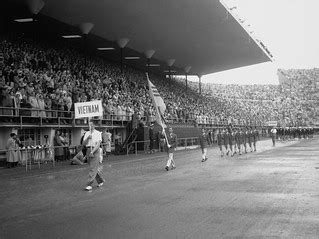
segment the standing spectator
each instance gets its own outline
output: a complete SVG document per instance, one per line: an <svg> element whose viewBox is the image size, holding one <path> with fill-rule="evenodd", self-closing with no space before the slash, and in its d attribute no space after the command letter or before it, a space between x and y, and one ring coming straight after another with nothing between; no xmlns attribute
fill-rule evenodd
<svg viewBox="0 0 319 239"><path fill-rule="evenodd" d="M8 87L2 92L4 93L2 101L2 105L7 108L12 108L14 107L12 99L9 93L9 89ZM4 116L12 116L13 114L13 110L11 109L3 109L3 111L2 112ZM13 120L10 117L9 121Z"/></svg>
<svg viewBox="0 0 319 239"><path fill-rule="evenodd" d="M109 131L109 129L105 128L102 133L103 152L104 155L107 160L109 155L110 155L111 151L111 142L112 138L111 140L112 135Z"/></svg>
<svg viewBox="0 0 319 239"><path fill-rule="evenodd" d="M44 118L46 121L46 117L45 106L46 108L45 102L43 98L43 95L41 94L37 94L37 98L36 96L38 103L39 109L40 109L39 113L39 117Z"/></svg>
<svg viewBox="0 0 319 239"><path fill-rule="evenodd" d="M61 139L61 141L64 147L63 148L63 156L64 154L63 160L68 160L70 155L69 144L70 146L69 135L68 133L62 133L60 137Z"/></svg>
<svg viewBox="0 0 319 239"><path fill-rule="evenodd" d="M38 113L39 106L37 98L36 99L34 91L32 91L30 96L29 97L29 102L31 106L32 109L31 114L32 117L38 117L39 114Z"/></svg>
<svg viewBox="0 0 319 239"><path fill-rule="evenodd" d="M60 130L58 128L55 132L54 140L55 154L55 160L58 161L62 160L64 154L63 153L63 144L61 140Z"/></svg>
<svg viewBox="0 0 319 239"><path fill-rule="evenodd" d="M10 167L15 167L17 166L20 159L20 155L19 146L20 142L18 139L16 134L15 133L11 133L6 145L6 150L7 150L6 154L7 158L6 156L7 167L12 168Z"/></svg>

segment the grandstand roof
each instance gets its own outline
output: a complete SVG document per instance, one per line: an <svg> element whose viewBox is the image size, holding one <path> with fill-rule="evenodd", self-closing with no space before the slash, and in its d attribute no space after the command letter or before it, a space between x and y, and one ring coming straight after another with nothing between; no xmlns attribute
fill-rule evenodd
<svg viewBox="0 0 319 239"><path fill-rule="evenodd" d="M86 22L91 22L95 25L90 35L91 39L90 44L95 47L101 47L116 46L115 42L122 37L130 40L125 51L125 55L138 55L144 58L134 61L133 65L138 65L139 68L144 68L146 63L144 52L151 49L155 50L154 58L160 61L162 66L159 70L167 69L166 63L168 59L176 59L174 66L180 74L186 66L191 66L190 74L202 75L269 61L272 59L259 43L252 38L234 17L230 14L219 0L202 0L198 1L190 0L137 0L133 1L121 0L112 1L108 0L64 0L62 1L47 1L41 12L41 14L73 26ZM116 52L104 52L103 55L117 61L119 57ZM71 32L63 32L63 29L59 29L61 35ZM22 2L25 0L17 0L14 2Z"/></svg>

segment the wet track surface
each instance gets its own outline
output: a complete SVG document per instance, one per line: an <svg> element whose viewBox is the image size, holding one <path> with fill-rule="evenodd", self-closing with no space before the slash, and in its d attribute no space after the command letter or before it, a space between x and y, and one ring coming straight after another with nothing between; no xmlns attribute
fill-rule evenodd
<svg viewBox="0 0 319 239"><path fill-rule="evenodd" d="M105 185L101 188L95 188L91 193L83 190L87 177L88 168L79 166L58 166L53 170L33 170L27 173L20 169L0 169L0 184L2 189L0 193L0 238L211 238L319 238L319 138L277 144L273 149L270 140L259 142L259 151L240 156L221 158L216 148L209 148L208 152L209 160L202 164L199 150L180 151L176 153L177 170L167 172L164 170L166 154L158 154L129 157L124 156L115 160L105 162L104 167Z"/></svg>

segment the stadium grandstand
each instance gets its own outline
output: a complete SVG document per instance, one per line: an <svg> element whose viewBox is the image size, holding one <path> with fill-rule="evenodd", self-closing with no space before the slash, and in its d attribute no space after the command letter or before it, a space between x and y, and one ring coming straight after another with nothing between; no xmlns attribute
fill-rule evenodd
<svg viewBox="0 0 319 239"><path fill-rule="evenodd" d="M273 122L280 127L314 127L318 121L318 69L310 70L278 70L280 85L251 85L247 86L206 84L196 84L187 82L187 75L202 75L273 60L272 55L261 41L252 37L242 26L226 5L217 0L198 3L189 0L183 2L182 11L173 1L162 6L160 1L152 1L152 5L145 0L141 0L139 4L133 4L122 1L107 1L94 4L83 0L49 1L46 6L42 1L19 1L5 1L1 2L0 73L1 102L0 109L0 146L2 162L5 162L5 145L10 133L15 132L21 141L21 148L34 147L53 146L53 139L58 128L67 147L78 145L82 134L87 127L87 119L74 119L74 103L103 100L103 116L95 118L100 129L108 128L113 136L112 140L113 150L117 153L129 153L135 141L144 141L142 151L147 146L149 127L155 120L155 110L148 92L146 71L164 100L166 107L164 118L167 124L171 125L181 138L197 137L199 127L205 127L213 131L222 127L256 127L261 131L273 126ZM174 75L185 75L186 82L175 79ZM204 13L193 17L194 7ZM89 18L93 22L85 22Z"/></svg>

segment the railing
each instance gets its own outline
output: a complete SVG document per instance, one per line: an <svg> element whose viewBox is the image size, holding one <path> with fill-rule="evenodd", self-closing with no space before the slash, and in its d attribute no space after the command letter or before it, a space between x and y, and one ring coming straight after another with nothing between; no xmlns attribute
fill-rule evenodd
<svg viewBox="0 0 319 239"><path fill-rule="evenodd" d="M167 118L165 119L166 123L171 124L185 124L203 126L210 126L225 127L230 124L228 120L219 119L216 117L207 117L205 120L197 117L191 117L186 119L182 118ZM263 122L254 120L248 123L247 122L246 120L241 120L233 119L231 122L232 125L236 127L241 127L245 126L246 127L248 125L254 127L260 127L265 125ZM149 121L150 122L154 122L154 117L148 117L150 118L148 121L146 115L140 118L145 122Z"/></svg>
<svg viewBox="0 0 319 239"><path fill-rule="evenodd" d="M32 163L38 164L38 168L40 168L40 164L44 162L49 162L50 160L53 164L54 167L55 165L54 153L54 148L53 146L45 145L41 145L36 146L20 147L16 149L6 150L0 150L0 154L4 154L5 152L7 158L9 153L14 152L15 154L11 156L17 158L19 163L22 163L22 165L25 165L25 169L26 171L31 170L31 167ZM65 146L60 146L61 148L65 148Z"/></svg>
<svg viewBox="0 0 319 239"><path fill-rule="evenodd" d="M7 153L13 152L17 153L16 157L18 158L18 162L25 166L26 171L31 170L32 164L37 164L39 169L42 162L43 163L52 162L53 168L56 162L55 157L55 151L58 149L63 149L62 153L62 157L70 156L64 160L68 160L74 157L78 153L79 145L65 145L61 146L43 145L35 145L33 146L27 146L19 147L16 149L4 150L6 149L0 150L0 155L5 155L6 160L8 156ZM106 142L101 144L102 148L106 145Z"/></svg>
<svg viewBox="0 0 319 239"><path fill-rule="evenodd" d="M74 112L70 111L54 110L45 110L25 108L0 107L0 122L4 123L8 123L22 126L26 124L32 124L41 126L54 124L55 125L73 125L71 126L79 125L83 125L87 124L87 119L74 119ZM114 115L104 114L103 117L94 117L93 119L99 121L101 125L106 124L106 125L111 124L111 125L118 124L124 126L126 122L131 121L132 116L128 115Z"/></svg>
<svg viewBox="0 0 319 239"><path fill-rule="evenodd" d="M4 107L0 107L0 122L11 123L19 125L21 128L24 124L47 125L53 124L56 125L70 125L74 126L79 125L83 125L87 124L87 119L74 119L74 111L51 110L43 109L20 108ZM219 126L223 127L229 124L229 120L219 119L216 117L196 117L192 114L191 117L186 119L184 118L167 118L166 120L168 124L187 124L192 125L196 124L199 126L209 125L214 126ZM103 125L112 125L117 124L121 126L125 126L124 122L125 123L132 120L132 116L127 114L123 115L116 115L104 114L103 117L93 117ZM233 126L246 126L248 121L235 119L231 122ZM254 126L265 126L262 122L253 120L248 124ZM154 117L152 116L145 117L140 118L146 122L154 122Z"/></svg>
<svg viewBox="0 0 319 239"><path fill-rule="evenodd" d="M143 150L139 150L145 153L148 152L149 152L150 144L151 141L150 140L146 140L144 141L135 141L128 144L127 143L126 150L126 154L129 155L130 147L132 144L134 147L134 154L137 155L139 146L142 146ZM186 150L187 148L187 146L192 146L199 145L199 138L197 137L193 137L189 138L178 138L177 141L177 147L185 147ZM162 145L160 141L159 139L157 151L161 151L164 150L164 145ZM158 140L154 140L154 144L156 141Z"/></svg>

